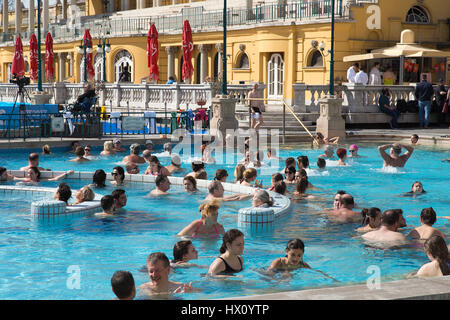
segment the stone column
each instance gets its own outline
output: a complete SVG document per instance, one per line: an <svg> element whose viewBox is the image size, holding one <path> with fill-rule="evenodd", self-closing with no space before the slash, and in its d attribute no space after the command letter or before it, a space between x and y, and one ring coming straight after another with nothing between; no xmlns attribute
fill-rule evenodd
<svg viewBox="0 0 450 320"><path fill-rule="evenodd" d="M221 77L222 73L223 63L222 64L223 54L223 44L221 43L217 43L216 46L216 48L218 52L218 77Z"/></svg>
<svg viewBox="0 0 450 320"><path fill-rule="evenodd" d="M73 62L74 64L73 53L71 52L67 54L67 57L69 64L68 76L71 77L73 76Z"/></svg>
<svg viewBox="0 0 450 320"><path fill-rule="evenodd" d="M146 4L145 0L137 0L137 9L141 9L145 8L145 4Z"/></svg>
<svg viewBox="0 0 450 320"><path fill-rule="evenodd" d="M294 97L294 101L293 106L294 112L299 113L305 113L307 112L305 102L305 98L306 84L304 83L295 83L294 85L293 83Z"/></svg>
<svg viewBox="0 0 450 320"><path fill-rule="evenodd" d="M22 7L21 2L20 0L16 0L15 5L15 31L16 33L20 33L21 29L22 19Z"/></svg>
<svg viewBox="0 0 450 320"><path fill-rule="evenodd" d="M213 116L210 122L210 134L213 136L221 136L223 142L223 139L226 135L226 130L237 130L238 126L238 121L235 116L236 101L233 97L226 95L218 95L212 99L212 104Z"/></svg>
<svg viewBox="0 0 450 320"><path fill-rule="evenodd" d="M62 0L62 19L67 19L67 14L68 4L67 0Z"/></svg>
<svg viewBox="0 0 450 320"><path fill-rule="evenodd" d="M121 0L121 11L125 11L129 10L129 0Z"/></svg>
<svg viewBox="0 0 450 320"><path fill-rule="evenodd" d="M175 76L174 70L175 60L175 54L177 51L178 47L174 46L169 46L165 48L165 49L168 55L168 69L167 78L168 80L170 76Z"/></svg>
<svg viewBox="0 0 450 320"><path fill-rule="evenodd" d="M2 20L3 32L4 35L6 35L8 31L8 0L3 0Z"/></svg>
<svg viewBox="0 0 450 320"><path fill-rule="evenodd" d="M34 0L29 0L29 4L28 23L28 28L30 36L34 31L35 25L34 19L35 21L35 14Z"/></svg>
<svg viewBox="0 0 450 320"><path fill-rule="evenodd" d="M153 7L158 7L162 5L162 0L153 0Z"/></svg>
<svg viewBox="0 0 450 320"><path fill-rule="evenodd" d="M205 79L208 75L208 53L211 47L210 45L204 44L200 44L199 46L199 50L201 54L200 76L199 83L203 83Z"/></svg>
<svg viewBox="0 0 450 320"><path fill-rule="evenodd" d="M320 115L317 121L316 132L319 132L323 134L325 138L329 138L339 136L341 141L346 138L345 124L345 120L341 117L342 109L342 103L343 99L336 98L336 96L326 96L319 100L320 106Z"/></svg>
<svg viewBox="0 0 450 320"><path fill-rule="evenodd" d="M359 83L345 83L342 85L346 86L346 88L344 96L344 105L346 105L348 109L343 111L354 112L352 113L359 112L365 112L365 107L363 106L364 98L364 94L363 90L365 86Z"/></svg>
<svg viewBox="0 0 450 320"><path fill-rule="evenodd" d="M67 55L66 53L58 53L59 63L59 82L63 82L65 78L65 59Z"/></svg>
<svg viewBox="0 0 450 320"><path fill-rule="evenodd" d="M45 36L48 31L49 21L49 0L43 0L43 13L42 11L43 17L43 24L42 28L43 30L44 38L45 40Z"/></svg>

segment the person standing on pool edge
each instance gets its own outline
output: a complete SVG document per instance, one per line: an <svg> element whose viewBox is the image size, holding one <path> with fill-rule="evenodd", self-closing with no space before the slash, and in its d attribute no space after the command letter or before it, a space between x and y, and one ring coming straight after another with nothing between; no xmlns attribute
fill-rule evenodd
<svg viewBox="0 0 450 320"><path fill-rule="evenodd" d="M398 143L393 143L395 144L390 144L379 146L378 150L383 159L383 167L389 166L396 167L404 167L407 161L412 154L414 150L413 146L408 146ZM400 155L403 147L407 150L403 155ZM384 151L390 147L390 156Z"/></svg>

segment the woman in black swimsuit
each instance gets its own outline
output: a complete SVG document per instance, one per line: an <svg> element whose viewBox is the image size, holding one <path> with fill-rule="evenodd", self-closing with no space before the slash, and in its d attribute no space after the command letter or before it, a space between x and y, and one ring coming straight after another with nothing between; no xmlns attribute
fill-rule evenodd
<svg viewBox="0 0 450 320"><path fill-rule="evenodd" d="M212 263L209 269L208 274L213 275L231 275L239 272L243 270L243 259L241 256L244 250L244 234L240 231L236 229L231 229L225 233L223 237L223 242L220 251L221 255Z"/></svg>

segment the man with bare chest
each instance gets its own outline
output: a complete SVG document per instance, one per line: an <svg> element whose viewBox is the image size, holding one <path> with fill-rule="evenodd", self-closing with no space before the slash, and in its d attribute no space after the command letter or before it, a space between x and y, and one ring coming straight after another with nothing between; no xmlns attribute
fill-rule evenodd
<svg viewBox="0 0 450 320"><path fill-rule="evenodd" d="M397 143L392 144L384 145L378 147L379 152L384 161L383 162L383 167L389 166L396 167L403 167L409 158L412 154L414 150L413 146L408 146ZM402 148L404 148L407 150L402 156L401 154ZM385 150L390 148L390 154L388 155Z"/></svg>

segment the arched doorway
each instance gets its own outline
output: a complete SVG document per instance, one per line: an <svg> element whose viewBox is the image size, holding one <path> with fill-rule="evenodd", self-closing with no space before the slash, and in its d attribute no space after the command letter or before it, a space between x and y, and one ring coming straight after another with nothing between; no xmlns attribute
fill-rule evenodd
<svg viewBox="0 0 450 320"><path fill-rule="evenodd" d="M114 82L133 82L133 63L131 54L126 50L122 50L115 56L114 63Z"/></svg>
<svg viewBox="0 0 450 320"><path fill-rule="evenodd" d="M281 54L276 53L272 55L268 63L268 94L269 98L283 98L284 74L284 62L283 58Z"/></svg>

